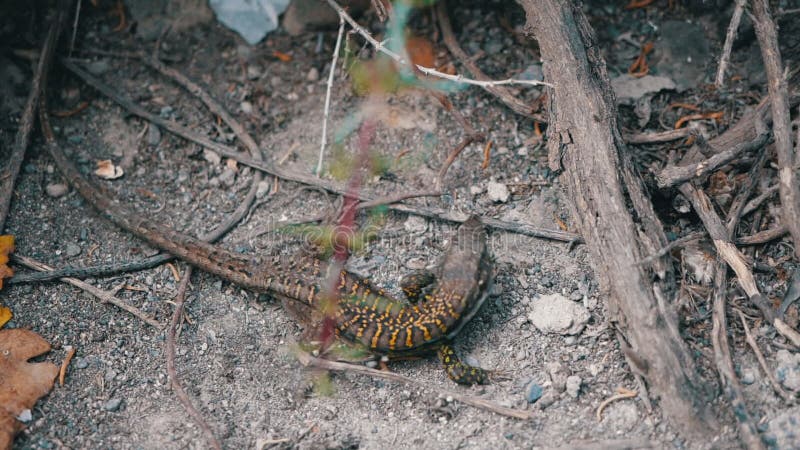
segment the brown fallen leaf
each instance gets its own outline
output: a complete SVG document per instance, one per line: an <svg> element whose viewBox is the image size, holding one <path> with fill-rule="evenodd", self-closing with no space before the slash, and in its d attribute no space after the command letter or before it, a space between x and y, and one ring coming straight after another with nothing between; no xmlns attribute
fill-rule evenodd
<svg viewBox="0 0 800 450"><path fill-rule="evenodd" d="M110 180L119 178L125 174L122 168L118 166L115 166L111 160L101 160L97 162L97 168L95 172L96 175L102 178Z"/></svg>
<svg viewBox="0 0 800 450"><path fill-rule="evenodd" d="M3 286L3 279L11 277L14 273L12 269L7 266L9 259L9 254L14 251L14 237L11 235L0 235L0 290Z"/></svg>
<svg viewBox="0 0 800 450"><path fill-rule="evenodd" d="M5 329L0 331L0 450L10 449L12 445L15 434L24 428L24 424L16 418L26 410L30 410L39 398L48 393L53 385L59 369L53 364L48 362L36 363L29 363L28 359L47 353L50 349L49 343L36 333L25 329Z"/></svg>

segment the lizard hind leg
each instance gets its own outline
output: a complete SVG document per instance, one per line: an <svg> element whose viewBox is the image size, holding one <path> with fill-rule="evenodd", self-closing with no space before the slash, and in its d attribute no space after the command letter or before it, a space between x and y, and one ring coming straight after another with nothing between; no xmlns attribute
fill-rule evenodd
<svg viewBox="0 0 800 450"><path fill-rule="evenodd" d="M471 366L461 361L456 354L453 348L447 344L442 344L438 350L438 356L449 378L459 384L467 385L484 384L489 384L491 372L478 367Z"/></svg>
<svg viewBox="0 0 800 450"><path fill-rule="evenodd" d="M428 294L436 281L436 277L433 272L426 270L417 270L404 276L400 283L400 286L407 299L411 303L415 303Z"/></svg>

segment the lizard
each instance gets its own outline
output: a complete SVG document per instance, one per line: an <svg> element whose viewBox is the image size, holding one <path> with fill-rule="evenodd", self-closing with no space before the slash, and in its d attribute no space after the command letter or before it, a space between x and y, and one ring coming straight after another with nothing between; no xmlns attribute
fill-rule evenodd
<svg viewBox="0 0 800 450"><path fill-rule="evenodd" d="M408 300L393 297L367 280L342 268L337 264L304 254L284 255L262 259L236 253L178 232L147 218L135 214L103 194L84 178L63 152L52 134L45 132L45 141L50 154L68 182L105 218L158 248L202 270L253 291L267 293L278 299L298 302L312 308L323 305L333 297L331 316L334 322L334 331L337 337L364 347L371 353L392 357L417 355L436 351L448 377L456 383L469 385L487 383L493 372L461 362L451 345L452 340L478 311L488 296L492 282L492 267L485 227L475 215L460 225L450 242L436 273L410 278L413 282L402 285ZM328 292L325 281L332 277L336 280L333 292Z"/></svg>

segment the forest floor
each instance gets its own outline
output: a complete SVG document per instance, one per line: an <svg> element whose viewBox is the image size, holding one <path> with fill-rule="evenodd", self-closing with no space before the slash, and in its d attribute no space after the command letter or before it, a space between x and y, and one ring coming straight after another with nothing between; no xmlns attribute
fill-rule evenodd
<svg viewBox="0 0 800 450"><path fill-rule="evenodd" d="M187 390L225 448L580 448L738 448L735 416L720 392L713 403L720 427L701 440L688 440L662 418L657 401L650 412L639 397L610 402L598 421L597 408L620 389L639 390L621 352L585 247L496 231L489 236L496 262L494 291L482 310L460 333L455 348L471 362L508 373L510 379L479 387L454 386L434 357L389 363L390 370L421 381L422 385L406 385L348 373L321 374L300 366L292 349L304 330L274 299L254 294L211 275L196 272L191 284L185 322L178 340L177 369ZM204 436L176 400L167 380L163 332L64 283L8 285L1 300L15 312L11 327L31 328L55 347L45 359L60 363L68 345L78 349L64 383L38 402L26 430L16 439L17 448L206 448ZM193 235L210 230L238 206L253 176L252 169L228 161L137 119L55 64L50 80L50 111L66 110L75 98L91 103L81 114L52 119L60 141L74 162L122 203L176 229ZM255 136L269 161L308 175L316 166L335 29L290 36L279 29L253 48L209 17L196 24L169 32L161 43L161 53L179 61L169 64L207 87ZM558 181L547 169L547 154L531 120L518 116L486 92L472 87L449 95L456 109L492 141L491 158L484 169L484 144L471 144L451 166L445 179L446 197L407 201L554 229L572 222ZM656 39L660 59L673 49L672 60L651 63L656 74L671 79L679 88L650 95L656 114L639 124L632 103L620 107L627 131L666 130L679 114L664 105L712 96L702 87L712 78L730 12L709 12L690 22L689 12L660 5L626 12L618 1L614 6L587 6L614 79L625 71L639 50L625 40ZM22 169L6 232L16 237L16 252L58 267L128 261L154 254L156 250L98 216L76 191L57 187L65 183L37 136ZM369 189L387 194L431 188L448 153L464 138L464 131L429 94L415 90L368 99L354 94L351 83L337 72L331 101L330 136L346 131L356 117L371 117L379 123L372 146L387 162L387 170L367 181ZM525 18L513 3L493 2L469 2L450 13L460 43L493 78L542 74L536 47L518 33ZM352 256L347 266L397 293L400 275L435 262L455 227L444 223L389 212L374 241ZM230 138L197 99L135 60L75 53L92 73L149 110L223 142ZM333 198L316 190L265 176L253 213L220 243L241 253L266 252L299 243L295 235L256 233L281 221L302 219L330 209ZM780 423L800 414L775 395L741 333L731 335L736 370L743 378L745 399L765 435L781 445ZM106 290L125 283L118 297L167 325L178 283L167 265L150 270L88 281ZM709 385L718 386L710 342L709 305L702 282L685 277L694 294L677 300L686 338ZM731 72L743 76L730 98L717 102L727 112L724 121L707 123L711 136L727 127L763 94L763 78L751 56L754 39L736 48ZM107 10L87 10L78 29L77 49L153 49L154 41L134 32L117 32ZM535 411L533 420L525 421L466 406L438 392L451 389L510 407ZM800 362L784 361L782 337L754 329L771 369L800 370ZM356 132L350 134L341 150L329 150L325 165L335 174L353 153ZM105 182L92 175L96 161L107 159L124 168L125 176ZM3 53L2 75L12 80L28 71L24 62ZM698 220L675 212L667 200L662 206L678 233ZM430 13L422 12L410 24L420 36L435 36ZM4 101L4 117L25 99L26 89L18 87ZM654 164L662 147L639 147L642 168ZM544 302L568 302L575 307L542 313L554 317L535 317ZM697 59L681 66L683 41L690 39ZM520 97L532 102L542 93L534 88L514 88ZM545 331L563 321L586 324L569 331ZM782 251L778 241L762 249L765 261ZM439 60L453 61L442 43L433 42ZM0 133L4 145L12 140L11 126L3 122ZM534 404L526 399L537 385L545 394ZM775 297L786 289L786 279L770 284ZM361 23L379 25L373 14ZM363 41L350 37L356 51ZM504 201L501 184L511 193ZM791 260L779 269L792 271Z"/></svg>

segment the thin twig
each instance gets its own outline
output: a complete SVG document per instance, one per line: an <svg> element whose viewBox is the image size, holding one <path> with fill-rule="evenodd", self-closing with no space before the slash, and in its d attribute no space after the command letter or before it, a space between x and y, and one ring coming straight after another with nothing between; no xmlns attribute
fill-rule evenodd
<svg viewBox="0 0 800 450"><path fill-rule="evenodd" d="M385 54L403 66L414 68L425 74L460 83L478 86L482 87L514 84L521 85L544 86L553 86L548 83L532 80L504 79L506 80L483 81L467 78L460 74L452 75L438 71L436 69L410 63L402 56L385 47L383 43L376 40L367 30L362 27L334 0L326 0L329 5L359 34L365 39L377 50Z"/></svg>
<svg viewBox="0 0 800 450"><path fill-rule="evenodd" d="M69 3L68 1L60 1L57 12L49 28L40 52L38 61L32 81L27 101L21 116L11 152L6 159L5 167L0 172L0 234L2 234L10 207L15 182L24 159L26 150L30 141L30 134L34 123L36 110L39 98L46 84L47 75L61 28L66 16L66 9Z"/></svg>
<svg viewBox="0 0 800 450"><path fill-rule="evenodd" d="M680 139L697 134L697 129L693 127L686 127L677 129L658 132L646 132L627 134L623 134L623 138L627 144L651 144L668 142Z"/></svg>
<svg viewBox="0 0 800 450"><path fill-rule="evenodd" d="M794 243L795 256L800 258L800 221L796 220L800 215L800 184L794 167L796 163L791 133L790 114L790 106L787 82L783 69L778 43L776 27L770 13L768 0L753 0L752 7L752 18L763 60L768 83L768 88L773 124L773 133L775 140L775 147L778 163L778 176L780 187L780 193L782 216Z"/></svg>
<svg viewBox="0 0 800 450"><path fill-rule="evenodd" d="M715 87L718 89L722 88L724 84L725 74L728 66L733 45L744 10L746 4L746 0L736 0L735 8L732 15L727 31L722 53L720 57L718 68L715 80Z"/></svg>
<svg viewBox="0 0 800 450"><path fill-rule="evenodd" d="M759 195L748 202L744 208L741 215L746 216L755 210L766 200L779 190L779 186L780 185L776 184L771 186Z"/></svg>
<svg viewBox="0 0 800 450"><path fill-rule="evenodd" d="M691 182L685 182L679 186L679 190L690 202L706 228L720 256L729 264L736 274L738 282L752 303L756 305L770 324L775 320L775 313L758 289L754 276L748 265L744 256L731 241L726 227L719 215L714 209L709 198L703 190L695 188Z"/></svg>
<svg viewBox="0 0 800 450"><path fill-rule="evenodd" d="M182 406L204 433L210 446L215 449L221 450L221 445L208 424L202 415L194 406L191 400L186 392L183 388L176 369L175 359L176 351L176 333L183 317L186 292L192 272L192 266L187 266L179 286L175 301L175 308L167 334L165 345L166 360L167 370L171 386Z"/></svg>
<svg viewBox="0 0 800 450"><path fill-rule="evenodd" d="M423 382L392 372L378 370L363 366L316 358L305 352L298 350L296 355L301 364L308 367L314 367L326 370L351 372L408 384L419 386L426 388L432 388ZM491 401L447 390L438 390L440 395L451 397L465 404L481 409L505 416L526 420L532 419L535 414L531 411L526 411L509 408L498 405Z"/></svg>
<svg viewBox="0 0 800 450"><path fill-rule="evenodd" d="M762 169L767 159L767 151L763 148L754 163L751 167L749 172L748 181L739 191L730 206L727 219L726 227L731 238L735 237L735 231L742 215L748 199L758 183Z"/></svg>
<svg viewBox="0 0 800 450"><path fill-rule="evenodd" d="M746 341L754 352L772 387L775 392L786 401L792 401L793 399L792 395L788 393L783 389L770 370L762 353L759 348L757 343L751 332L744 315L741 310L737 310L739 316L745 332Z"/></svg>
<svg viewBox="0 0 800 450"><path fill-rule="evenodd" d="M788 233L788 228L782 224L772 228L758 232L752 235L741 237L736 239L736 243L740 245L756 245L766 243L779 238Z"/></svg>
<svg viewBox="0 0 800 450"><path fill-rule="evenodd" d="M339 19L339 28L332 58L330 71L328 76L325 100L324 107L322 132L319 156L316 172L317 176L321 176L325 147L327 143L327 125L329 117L329 113L331 93L342 39L345 27L345 23L343 18L340 14Z"/></svg>
<svg viewBox="0 0 800 450"><path fill-rule="evenodd" d="M334 183L311 176L294 172L249 158L231 147L215 142L183 126L150 113L143 108L126 99L114 89L92 76L69 60L62 60L62 64L66 68L131 113L158 125L168 131L190 141L205 147L245 165L285 180L322 188L330 192L342 195L348 195L347 190ZM509 222L487 217L480 218L484 224L494 229L565 242L582 242L582 238L577 234L535 227L529 224ZM401 204L388 207L392 210L443 221L460 223L467 219L465 215L452 212ZM363 188L357 196L363 201L370 201L372 196Z"/></svg>
<svg viewBox="0 0 800 450"><path fill-rule="evenodd" d="M735 373L727 335L726 305L727 283L727 264L718 256L715 268L715 278L713 295L712 318L712 330L711 334L714 353L714 359L724 392L730 404L737 422L741 439L749 449L761 449L765 448L760 438L756 427L744 401L741 385Z"/></svg>
<svg viewBox="0 0 800 450"><path fill-rule="evenodd" d="M618 393L604 400L598 407L596 411L596 417L598 422L602 421L602 414L606 407L613 402L618 401L623 399L634 398L640 394L636 391L623 388L618 388L617 391Z"/></svg>
<svg viewBox="0 0 800 450"><path fill-rule="evenodd" d="M666 255L674 249L685 245L690 242L700 239L706 235L706 233L701 231L690 233L673 241L653 254L635 263L637 265L644 265L659 259Z"/></svg>
<svg viewBox="0 0 800 450"><path fill-rule="evenodd" d="M659 188L673 187L692 179L704 176L714 171L737 158L741 154L759 149L766 144L769 139L769 133L764 126L761 132L751 141L743 142L719 152L714 151L714 155L700 162L686 165L674 166L670 166L665 168L655 176Z"/></svg>
<svg viewBox="0 0 800 450"><path fill-rule="evenodd" d="M115 262L108 264L86 267L79 267L69 266L47 271L16 274L11 278L5 281L9 284L19 284L49 281L67 277L79 279L94 278L140 271L152 268L169 261L174 258L172 255L161 253L150 257L134 261ZM11 254L12 261L17 262L16 255Z"/></svg>
<svg viewBox="0 0 800 450"><path fill-rule="evenodd" d="M777 331L782 335L792 342L794 346L800 349L800 334L779 318L776 319L774 324Z"/></svg>
<svg viewBox="0 0 800 450"><path fill-rule="evenodd" d="M103 303L109 303L119 308L124 310L157 329L162 329L163 325L137 308L115 297L116 292L123 286L121 285L112 291L106 291L98 288L88 283L72 278L60 278L60 280L79 288L99 299ZM17 254L15 255L16 261L25 266L35 270L44 271L53 270L53 268L34 259Z"/></svg>
<svg viewBox="0 0 800 450"><path fill-rule="evenodd" d="M490 79L459 45L452 28L449 17L447 13L446 2L440 1L436 8L436 15L442 35L443 40L448 49L477 80L489 81ZM545 124L547 120L541 114L533 113L533 106L516 98L505 86L491 85L482 87L487 91L497 97L511 109L516 112L524 116L532 118Z"/></svg>
<svg viewBox="0 0 800 450"><path fill-rule="evenodd" d="M437 189L441 189L444 183L444 178L450 166L464 149L471 144L476 141L475 136L469 135L457 145L449 154L442 166L437 176L436 185Z"/></svg>

